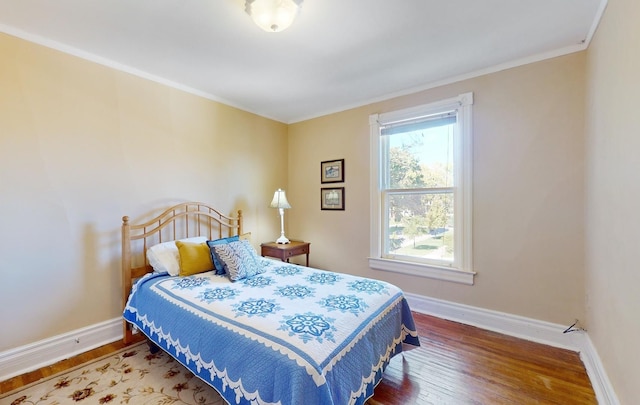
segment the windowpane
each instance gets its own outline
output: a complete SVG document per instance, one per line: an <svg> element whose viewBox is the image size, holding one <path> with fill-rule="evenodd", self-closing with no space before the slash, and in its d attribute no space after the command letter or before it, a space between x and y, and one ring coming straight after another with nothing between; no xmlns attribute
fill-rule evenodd
<svg viewBox="0 0 640 405"><path fill-rule="evenodd" d="M449 187L453 186L453 143L455 122L438 126L419 129L408 125L408 129L415 129L408 132L396 132L391 135L383 135L387 140L389 146L388 183L388 189L435 188Z"/></svg>
<svg viewBox="0 0 640 405"><path fill-rule="evenodd" d="M415 194L391 194L387 196L388 218L388 231L385 250L388 255L414 257L412 258L439 260L453 263L454 255L454 214L453 193L441 193L437 194L423 193Z"/></svg>

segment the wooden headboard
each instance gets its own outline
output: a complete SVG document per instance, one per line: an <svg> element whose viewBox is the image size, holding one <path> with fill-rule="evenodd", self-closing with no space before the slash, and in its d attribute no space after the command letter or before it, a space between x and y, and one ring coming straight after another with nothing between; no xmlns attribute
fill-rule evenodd
<svg viewBox="0 0 640 405"><path fill-rule="evenodd" d="M242 210L237 210L237 217L227 216L206 204L198 202L185 202L172 206L159 215L141 224L129 224L129 216L123 216L122 221L122 288L123 310L130 293L134 280L148 273L153 271L146 257L147 248L158 243L198 236L205 236L209 239L215 239L242 234ZM123 339L125 343L131 342L132 332L129 323L123 320Z"/></svg>

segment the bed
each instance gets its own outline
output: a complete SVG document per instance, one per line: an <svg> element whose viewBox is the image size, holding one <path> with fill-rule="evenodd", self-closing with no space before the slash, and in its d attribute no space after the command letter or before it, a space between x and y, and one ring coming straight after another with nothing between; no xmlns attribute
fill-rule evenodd
<svg viewBox="0 0 640 405"><path fill-rule="evenodd" d="M230 404L298 405L363 404L371 397L391 357L420 344L409 307L400 288L386 282L297 265L258 256L243 230L241 210L232 216L225 215L204 203L188 202L173 206L151 219L134 225L125 215L122 225L122 249L124 341L129 343L135 328L218 392ZM161 267L151 253L163 246L172 248L170 265L174 265L177 247L178 270ZM210 254L209 270L193 272L196 257L202 258L204 245Z"/></svg>

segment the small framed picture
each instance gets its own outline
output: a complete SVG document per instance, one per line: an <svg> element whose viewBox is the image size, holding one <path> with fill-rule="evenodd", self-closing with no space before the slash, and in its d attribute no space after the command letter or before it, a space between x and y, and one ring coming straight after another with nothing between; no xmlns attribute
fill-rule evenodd
<svg viewBox="0 0 640 405"><path fill-rule="evenodd" d="M344 182L344 159L338 159L340 160L325 161L321 162L321 183L331 183Z"/></svg>
<svg viewBox="0 0 640 405"><path fill-rule="evenodd" d="M336 188L321 188L321 210L345 210L345 187L338 187Z"/></svg>

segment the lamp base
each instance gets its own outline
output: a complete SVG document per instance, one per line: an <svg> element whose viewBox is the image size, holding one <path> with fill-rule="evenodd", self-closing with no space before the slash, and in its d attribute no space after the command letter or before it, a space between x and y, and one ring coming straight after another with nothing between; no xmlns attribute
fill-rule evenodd
<svg viewBox="0 0 640 405"><path fill-rule="evenodd" d="M281 244L286 244L290 243L289 239L282 235L276 241L276 243Z"/></svg>

